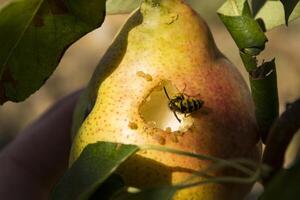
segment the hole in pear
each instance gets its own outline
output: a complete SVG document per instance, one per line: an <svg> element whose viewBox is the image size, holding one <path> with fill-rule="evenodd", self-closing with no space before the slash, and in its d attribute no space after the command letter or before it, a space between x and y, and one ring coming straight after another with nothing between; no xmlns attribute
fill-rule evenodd
<svg viewBox="0 0 300 200"><path fill-rule="evenodd" d="M181 92L169 81L162 81L153 89L144 102L140 107L139 111L141 116L147 124L149 126L153 128L158 128L164 131L169 132L184 132L188 130L193 124L193 119L189 116L184 116L184 114L177 112L176 113L181 122L178 121L175 116L173 111L168 107L169 100L164 90L164 86L170 98L175 98L173 97L177 95Z"/></svg>

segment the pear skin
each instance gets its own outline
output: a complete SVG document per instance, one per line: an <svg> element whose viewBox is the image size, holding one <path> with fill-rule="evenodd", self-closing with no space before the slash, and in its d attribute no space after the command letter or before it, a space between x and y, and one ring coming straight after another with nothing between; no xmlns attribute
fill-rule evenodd
<svg viewBox="0 0 300 200"><path fill-rule="evenodd" d="M259 162L261 154L257 126L254 113L254 106L247 86L236 68L218 50L208 27L201 17L182 0L144 0L140 8L131 15L100 62L87 88L82 96L75 112L73 129L74 135L70 158L70 165L77 159L82 151L88 144L100 141L106 141L126 144L149 145L156 145L196 153L210 155L226 159L235 158L244 158ZM210 162L169 153L149 150L142 150L121 165L118 171L128 185L142 188L153 185L180 183L188 178L193 171L203 170L209 166ZM209 184L178 191L173 200L209 200L242 199L253 185L223 184ZM181 92L188 98L194 98L204 101L203 107L188 115L177 114L183 122L179 123L168 106L168 100L162 89L165 85L171 97ZM237 171L221 170L211 174L215 176L236 175Z"/></svg>

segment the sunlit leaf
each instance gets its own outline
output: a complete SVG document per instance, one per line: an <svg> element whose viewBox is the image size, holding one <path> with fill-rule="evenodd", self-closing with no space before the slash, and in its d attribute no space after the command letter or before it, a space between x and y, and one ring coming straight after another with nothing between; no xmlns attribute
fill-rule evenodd
<svg viewBox="0 0 300 200"><path fill-rule="evenodd" d="M248 1L244 0L227 0L218 11L218 14L233 38L240 51L240 55L244 64L245 68L249 73L250 77L250 83L253 99L255 106L256 117L260 130L263 141L265 142L268 132L273 122L278 115L278 99L277 84L275 64L274 61L264 63L264 64L257 68L257 61L256 56L260 54L260 52L264 50L267 39L261 26L258 21L253 18L249 6Z"/></svg>
<svg viewBox="0 0 300 200"><path fill-rule="evenodd" d="M250 9L248 5L247 0L228 0L219 8L218 13L225 16L250 16Z"/></svg>
<svg viewBox="0 0 300 200"><path fill-rule="evenodd" d="M138 8L142 1L143 0L107 0L106 4L106 8L107 14L120 14L129 13Z"/></svg>
<svg viewBox="0 0 300 200"><path fill-rule="evenodd" d="M58 0L15 0L5 5L0 11L0 105L8 100L17 102L23 100L40 88L56 68L61 58L67 47L88 32L100 26L104 20L105 12L105 0L68 0L64 1Z"/></svg>
<svg viewBox="0 0 300 200"><path fill-rule="evenodd" d="M256 19L260 19L263 23L266 30L269 30L273 28L277 27L281 25L286 24L286 22L290 22L300 17L300 2L298 2L295 6L295 0L284 0L285 8L282 3L282 2L278 0L272 1L270 0L265 3L255 16ZM292 7L292 2L294 2L293 6Z"/></svg>
<svg viewBox="0 0 300 200"><path fill-rule="evenodd" d="M257 21L252 18L250 8L246 0L227 0L221 7L218 11L218 14L222 21L223 22L233 38L240 50L249 52L254 55L258 54L258 53L264 49L267 39L265 35Z"/></svg>

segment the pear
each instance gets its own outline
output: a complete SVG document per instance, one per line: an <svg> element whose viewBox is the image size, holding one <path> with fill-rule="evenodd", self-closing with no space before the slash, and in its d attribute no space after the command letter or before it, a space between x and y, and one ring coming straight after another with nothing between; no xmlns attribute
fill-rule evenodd
<svg viewBox="0 0 300 200"><path fill-rule="evenodd" d="M254 108L248 88L242 77L230 61L222 55L216 46L210 31L203 19L182 0L144 0L140 8L131 15L101 60L87 88L81 98L75 113L73 129L75 133L70 157L70 166L77 159L82 151L88 144L103 141L127 144L163 146L184 151L214 156L226 159L235 158L243 158L255 161L260 161L261 152L256 121L254 115ZM165 184L175 184L187 180L191 172L206 169L211 163L209 162L166 152L144 150L139 152L128 160L118 169L118 173L122 176L126 184L141 188L149 186ZM174 200L206 200L241 199L248 193L252 185L218 184L209 184L181 190L175 194ZM178 119L174 116L174 112L168 106L169 100L167 94L171 99L181 94L187 99L201 100L205 103L199 108L193 107L193 112L185 114L176 112ZM234 171L222 170L210 175L219 176L238 174Z"/></svg>

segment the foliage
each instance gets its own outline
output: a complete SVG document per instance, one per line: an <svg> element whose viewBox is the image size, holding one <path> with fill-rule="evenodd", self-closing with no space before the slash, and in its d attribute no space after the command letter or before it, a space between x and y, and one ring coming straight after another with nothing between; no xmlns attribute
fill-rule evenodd
<svg viewBox="0 0 300 200"><path fill-rule="evenodd" d="M272 181L265 189L265 191L260 199L261 200L298 200L300 196L299 184L300 182L300 160L299 160L289 169L283 169L277 174L275 176Z"/></svg>
<svg viewBox="0 0 300 200"><path fill-rule="evenodd" d="M300 4L299 0L289 0L288 1L284 0L278 1L280 0L253 0L254 8L254 14L255 18L259 20L264 28L267 30L277 27L281 25L286 24L286 25L296 19L300 16ZM257 5L260 4L261 2L261 5ZM297 5L296 3L298 1Z"/></svg>
<svg viewBox="0 0 300 200"><path fill-rule="evenodd" d="M248 2L245 0L236 0L234 1L226 1L218 11L219 16L239 48L241 57L249 76L252 95L255 105L256 118L259 126L263 141L265 142L270 128L274 120L278 117L279 107L277 87L277 78L275 64L274 60L268 62L264 62L258 67L257 59L256 56L260 54L264 50L267 39L258 21L253 18Z"/></svg>
<svg viewBox="0 0 300 200"><path fill-rule="evenodd" d="M55 188L53 192L52 198L57 200L70 199L88 199L107 178L116 170L119 165L134 153L138 150L138 147L133 145L121 145L109 143L102 143L98 142L100 143L91 144L86 147L82 153L80 157L71 167L65 174L62 179Z"/></svg>
<svg viewBox="0 0 300 200"><path fill-rule="evenodd" d="M61 58L67 47L85 34L100 26L104 20L105 14L105 0L92 0L88 1L80 0L73 0L61 1L53 0L49 1L39 0L20 0L13 1L5 6L0 10L0 42L1 46L0 51L0 105L9 100L17 102L25 99L43 85L56 68Z"/></svg>
<svg viewBox="0 0 300 200"><path fill-rule="evenodd" d="M253 183L259 179L262 175L269 171L267 167L247 160L226 160L206 155L196 154L168 148L160 146L144 146L128 145L105 142L97 142L86 147L80 156L68 170L54 189L52 197L53 200L68 199L96 199L98 197L117 200L134 199L152 200L157 199L169 199L179 190L190 187L213 183L229 183L231 182L243 184L248 184ZM122 181L121 177L113 173L115 172L119 165L139 150L162 151L196 158L196 159L213 161L211 167L205 170L191 173L191 180L177 185L161 186L156 186L144 189L134 188L125 185ZM211 177L208 175L210 171L221 169L222 168L234 168L247 176L239 177ZM204 179L199 181L198 179L192 180L197 177L203 177ZM258 168L253 171L253 167Z"/></svg>
<svg viewBox="0 0 300 200"><path fill-rule="evenodd" d="M81 0L68 0L64 2L54 0L50 1L36 0L27 1L21 0L19 1L12 1L0 9L0 41L1 45L0 56L0 103L2 104L7 101L13 101L17 102L23 100L40 88L54 71L67 47L88 32L100 26L104 19L105 8L105 0L93 0L88 2ZM286 22L291 21L299 17L300 13L300 4L298 0L288 1L260 1L252 0L252 7L255 9L256 17L266 29L270 29ZM108 0L106 3L108 14L127 13L138 7L142 0L128 0L125 2L118 0ZM239 17L242 17L245 24L237 23L238 28L247 28L244 26L252 26L253 33L258 28L255 22L243 14ZM241 6L240 2L245 1L231 0L226 2L228 8L226 12L235 12L237 7L228 7L228 5L237 5ZM259 31L256 31L257 37L260 35L261 39L255 41L248 37L245 41L262 43L265 38ZM244 46L241 41L237 43L240 48ZM237 18L231 18L231 20L240 20ZM261 46L254 45L255 48ZM286 14L284 17L284 10Z"/></svg>

